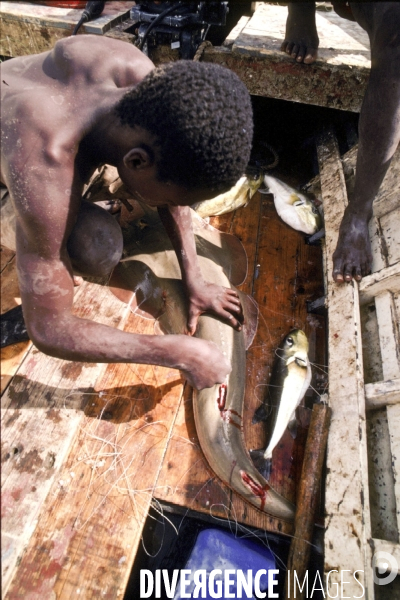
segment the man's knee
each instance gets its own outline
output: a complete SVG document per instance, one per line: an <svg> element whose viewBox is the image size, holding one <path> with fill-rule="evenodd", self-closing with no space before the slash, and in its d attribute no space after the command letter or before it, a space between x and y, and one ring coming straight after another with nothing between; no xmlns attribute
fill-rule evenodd
<svg viewBox="0 0 400 600"><path fill-rule="evenodd" d="M74 270L83 275L101 277L109 275L121 258L123 249L123 239L120 227L113 217L105 210L87 202L83 202L76 224L67 242L67 249Z"/></svg>

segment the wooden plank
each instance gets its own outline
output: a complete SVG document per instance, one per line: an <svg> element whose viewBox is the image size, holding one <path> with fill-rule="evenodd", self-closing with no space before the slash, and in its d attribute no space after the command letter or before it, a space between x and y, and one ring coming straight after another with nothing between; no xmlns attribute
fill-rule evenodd
<svg viewBox="0 0 400 600"><path fill-rule="evenodd" d="M368 79L370 66L368 37L357 24L347 22L332 14L317 14L318 29L321 41L318 61L312 65L298 64L279 50L284 36L287 7L265 4L259 6L245 28L233 44L232 51L223 47L206 49L202 60L221 64L236 72L246 85L251 94L357 112L360 110Z"/></svg>
<svg viewBox="0 0 400 600"><path fill-rule="evenodd" d="M371 568L371 551L368 541L371 537L369 514L368 472L362 361L361 328L357 286L353 284L345 285L335 285L332 276L332 255L337 243L339 227L347 201L345 182L336 141L332 134L327 134L319 140L318 151L326 234L326 253L327 293L329 316L329 404L332 409L332 419L328 441L326 495L325 571L346 569L353 573L360 570L358 579L372 596L373 584ZM349 597L359 594L360 586L350 574L349 581L343 585L342 594ZM333 573L332 582L340 583L340 577Z"/></svg>
<svg viewBox="0 0 400 600"><path fill-rule="evenodd" d="M12 511L12 519L3 523L3 532L7 537L10 559L4 565L7 584L12 577L33 529L41 506L58 476L59 469L83 417L81 410L93 392L94 383L105 366L101 365L64 361L44 355L32 346L2 397L2 434L8 445L1 459L9 465L10 473L6 469L2 484L2 496L9 499L9 506ZM90 282L84 282L75 291L74 313L87 318L95 317L98 322L115 326L120 322L127 310L125 305L115 298L106 286ZM9 460L13 449L18 448L17 460ZM54 454L54 463L49 469L46 465ZM18 535L15 534L15 523L19 523ZM21 473L23 477L23 494L21 490Z"/></svg>
<svg viewBox="0 0 400 600"><path fill-rule="evenodd" d="M367 439L369 456L368 467L368 479L369 477L371 535L375 538L383 539L393 542L398 542L397 518L396 513L396 502L389 433L386 407L368 412L367 427Z"/></svg>
<svg viewBox="0 0 400 600"><path fill-rule="evenodd" d="M360 303L363 304L373 301L376 296L386 292L390 292L396 294L400 292L400 263L396 264L364 277L359 284L359 289Z"/></svg>
<svg viewBox="0 0 400 600"><path fill-rule="evenodd" d="M58 473L78 428L81 417L80 411L49 408L37 408L33 411L16 409L2 410L2 532L6 541L6 552L2 556L2 584L3 594L7 590L25 546L32 534L42 509L43 499L47 496L51 486Z"/></svg>
<svg viewBox="0 0 400 600"><path fill-rule="evenodd" d="M52 48L57 40L70 35L82 14L82 10L45 6L30 2L10 2L2 1L0 8L0 23L1 27L0 54L13 57L43 52ZM130 15L130 8L136 3L132 1L113 1L106 2L104 10L100 17L82 26L80 32L103 35L113 27Z"/></svg>
<svg viewBox="0 0 400 600"><path fill-rule="evenodd" d="M391 292L385 292L380 294L375 298L375 302L379 332L379 339L381 351L383 376L385 380L395 378L400 376L400 350L399 341L398 322L396 318L396 312ZM398 279L400 285L400 271L399 269Z"/></svg>
<svg viewBox="0 0 400 600"><path fill-rule="evenodd" d="M344 65L360 69L370 68L370 48L368 35L357 23L344 20L333 11L323 13L316 11L316 23L319 39L318 57L317 62L329 65ZM255 12L234 43L233 52L244 53L255 56L276 55L285 36L287 13L287 7L274 5L265 3L257 7Z"/></svg>
<svg viewBox="0 0 400 600"><path fill-rule="evenodd" d="M388 425L389 429L391 453L392 459L392 463L394 478L394 484L396 503L397 525L398 537L400 532L400 434L399 436L400 428L400 404L387 407ZM400 541L400 536L397 540Z"/></svg>
<svg viewBox="0 0 400 600"><path fill-rule="evenodd" d="M388 542L384 540L374 538L371 540L374 552L376 554L379 552L383 552L387 554L391 554L393 558L397 561L397 565L400 565L400 544ZM387 565L391 566L385 558L380 559L376 560L376 567L380 567L384 571Z"/></svg>
<svg viewBox="0 0 400 600"><path fill-rule="evenodd" d="M370 383L365 385L366 408L370 410L384 407L388 405L400 403L400 378L395 378L387 381L379 381L375 383Z"/></svg>
<svg viewBox="0 0 400 600"><path fill-rule="evenodd" d="M247 24L250 18L250 17L246 16L242 16L236 25L228 35L224 41L222 46L231 47Z"/></svg>
<svg viewBox="0 0 400 600"><path fill-rule="evenodd" d="M177 371L147 365L109 365L102 378L96 385L85 410L79 433L42 509L39 523L24 555L6 598L11 599L35 597L45 600L56 597L62 599L78 595L86 599L105 598L111 600L123 595L140 539L142 530L152 498L157 492L157 479L182 393L182 380ZM130 315L124 331L152 334L154 330L154 322Z"/></svg>

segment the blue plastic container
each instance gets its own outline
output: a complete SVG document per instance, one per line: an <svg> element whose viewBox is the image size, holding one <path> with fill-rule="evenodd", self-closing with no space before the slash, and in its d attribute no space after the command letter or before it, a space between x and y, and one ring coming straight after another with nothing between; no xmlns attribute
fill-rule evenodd
<svg viewBox="0 0 400 600"><path fill-rule="evenodd" d="M239 539L230 533L215 529L208 529L201 532L198 536L194 547L184 568L186 573L181 572L174 600L182 600L187 597L192 598L195 591L198 598L229 600L239 598L254 598L254 592L257 588L264 593L268 590L268 571L275 570L275 562L272 552L266 548L246 539ZM269 572L270 588L273 581L277 582L277 574ZM183 596L181 586L183 576L186 584L183 589ZM272 590L277 595L277 588L274 584Z"/></svg>

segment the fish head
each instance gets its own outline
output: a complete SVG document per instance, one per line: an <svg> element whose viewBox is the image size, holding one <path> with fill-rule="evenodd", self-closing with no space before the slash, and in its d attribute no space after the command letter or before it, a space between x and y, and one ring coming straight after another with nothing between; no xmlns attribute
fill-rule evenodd
<svg viewBox="0 0 400 600"><path fill-rule="evenodd" d="M293 210L293 220L298 223L297 229L309 235L316 233L322 227L321 217L316 207L311 200L302 194L294 192L288 197L287 210L288 215Z"/></svg>
<svg viewBox="0 0 400 600"><path fill-rule="evenodd" d="M277 212L284 222L293 228L309 235L316 233L322 227L322 223L320 215L317 209L311 200L303 194L297 191L292 187L283 181L269 175L265 175L264 182L266 186L274 196L274 202Z"/></svg>
<svg viewBox="0 0 400 600"><path fill-rule="evenodd" d="M294 362L301 367L307 368L309 363L308 356L308 352L309 346L306 334L301 329L293 329L284 339L281 348L283 355L282 357L287 365Z"/></svg>

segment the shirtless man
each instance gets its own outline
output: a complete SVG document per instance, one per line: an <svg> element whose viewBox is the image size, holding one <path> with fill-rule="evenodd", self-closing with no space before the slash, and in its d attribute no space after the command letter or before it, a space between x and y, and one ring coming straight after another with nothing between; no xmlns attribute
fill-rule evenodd
<svg viewBox="0 0 400 600"><path fill-rule="evenodd" d="M252 135L252 114L249 94L235 74L217 65L181 61L159 69L134 46L105 37L84 35L60 40L51 52L13 59L2 64L2 123L1 180L9 190L16 215L17 268L25 322L31 339L41 351L62 359L93 362L131 362L163 365L181 370L192 385L199 389L223 382L231 367L217 347L209 342L189 336L159 336L137 335L73 316L73 272L93 276L107 276L120 260L122 251L122 232L110 214L95 205L81 202L83 187L98 166L105 163L116 166L121 178L134 197L157 208L175 247L189 300L188 331L194 333L199 315L208 310L240 330L243 317L236 292L203 281L199 270L188 205L228 190L242 174L249 159Z"/></svg>
<svg viewBox="0 0 400 600"><path fill-rule="evenodd" d="M333 276L336 282L351 281L353 277L357 281L370 272L372 259L370 241L368 231L368 223L372 215L373 201L379 189L400 139L400 2L332 2L334 8L339 15L356 21L369 34L371 49L371 73L361 109L359 124L359 147L357 159L354 196L347 207L340 227L338 243L334 254ZM289 4L285 38L281 49L298 62L310 64L317 59L318 38L315 21L315 2L298 2Z"/></svg>

